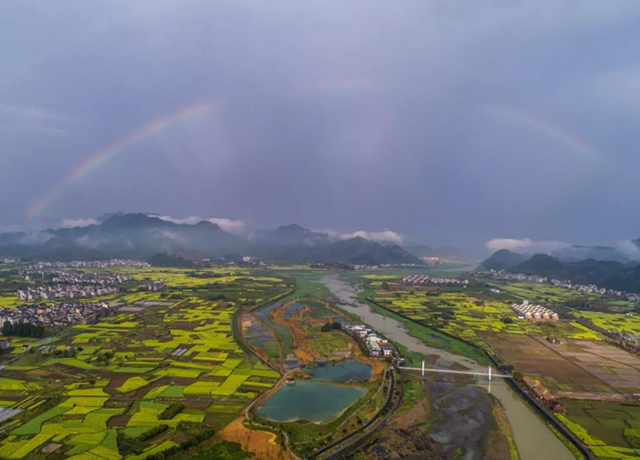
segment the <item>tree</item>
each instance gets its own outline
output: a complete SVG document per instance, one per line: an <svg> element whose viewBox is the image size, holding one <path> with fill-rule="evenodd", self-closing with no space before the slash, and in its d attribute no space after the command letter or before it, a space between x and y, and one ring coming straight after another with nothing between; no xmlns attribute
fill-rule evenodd
<svg viewBox="0 0 640 460"><path fill-rule="evenodd" d="M5 321L2 328L2 335L7 336L8 336L12 335L13 331L12 323L9 321Z"/></svg>
<svg viewBox="0 0 640 460"><path fill-rule="evenodd" d="M14 325L7 321L4 322L2 329L2 334L6 336L31 337L39 338L43 336L45 332L45 326L28 323L19 323Z"/></svg>

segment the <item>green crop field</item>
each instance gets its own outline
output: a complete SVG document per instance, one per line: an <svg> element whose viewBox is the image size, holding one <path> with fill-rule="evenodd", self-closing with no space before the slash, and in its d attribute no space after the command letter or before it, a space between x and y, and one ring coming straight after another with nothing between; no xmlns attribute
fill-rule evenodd
<svg viewBox="0 0 640 460"><path fill-rule="evenodd" d="M39 346L34 339L9 338L14 350L1 356L2 360L18 358L4 369L0 384L1 407L19 408L23 411L2 425L6 435L0 442L0 458L20 459L34 456L50 445L57 458L116 460L123 459L142 459L169 449L179 451L207 428L217 429L236 417L257 395L273 386L281 376L244 353L232 336L234 316L239 309L253 307L287 293L291 289L277 272L259 273L233 268L200 270L150 269L119 269L137 279L149 278L163 281L169 288L162 292L125 292L115 298L118 303L113 314L102 318L95 324L79 324L58 330L54 345ZM161 416L177 399L185 406L169 419ZM129 305L142 306L141 311L117 313L116 308ZM162 434L146 436L159 428ZM34 347L29 353L22 345ZM5 300L0 306L13 304Z"/></svg>
<svg viewBox="0 0 640 460"><path fill-rule="evenodd" d="M558 415L558 419L564 424L586 444L590 447L594 454L600 458L637 458L640 447L640 407L615 403L588 401L570 401L566 403L567 415Z"/></svg>
<svg viewBox="0 0 640 460"><path fill-rule="evenodd" d="M507 303L493 298L482 292L475 292L471 289L464 292L427 291L408 287L398 288L394 286L393 290L376 290L372 300L392 310L420 323L464 340L480 348L488 350L487 339L493 336L552 335L575 339L598 339L598 334L576 323L570 322L548 323L537 323L519 319Z"/></svg>
<svg viewBox="0 0 640 460"><path fill-rule="evenodd" d="M596 312L589 312L583 311L581 312L575 312L574 316L588 320L595 325L604 329L621 333L636 335L640 335L640 317L634 313L623 314L619 314Z"/></svg>
<svg viewBox="0 0 640 460"><path fill-rule="evenodd" d="M530 282L520 282L516 283L500 284L502 290L519 298L528 300L548 305L566 305L578 308L587 308L594 307L605 308L612 312L620 313L629 311L629 307L628 302L624 300L611 298L600 294L588 293L560 287L551 286L546 284Z"/></svg>

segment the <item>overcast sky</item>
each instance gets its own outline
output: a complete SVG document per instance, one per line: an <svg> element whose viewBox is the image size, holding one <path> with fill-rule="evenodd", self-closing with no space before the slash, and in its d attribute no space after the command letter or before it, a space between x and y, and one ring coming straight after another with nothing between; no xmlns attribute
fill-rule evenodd
<svg viewBox="0 0 640 460"><path fill-rule="evenodd" d="M261 228L295 221L305 227L346 232L394 230L407 238L434 244L482 245L492 237L599 243L640 237L640 155L638 144L640 113L640 4L637 0L515 1L420 0L416 1L159 1L13 1L0 5L0 166L1 224L6 227L70 218L87 218L114 211L147 211L179 217L199 216L240 220ZM95 153L121 141L144 126L198 104L211 104L210 110L152 134L65 186L28 222L24 216L33 202L52 194L51 189Z"/></svg>

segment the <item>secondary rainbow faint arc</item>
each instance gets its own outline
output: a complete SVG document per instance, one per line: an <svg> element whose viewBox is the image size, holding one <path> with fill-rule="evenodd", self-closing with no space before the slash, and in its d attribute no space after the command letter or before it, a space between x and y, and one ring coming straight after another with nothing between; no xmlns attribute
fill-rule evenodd
<svg viewBox="0 0 640 460"><path fill-rule="evenodd" d="M530 113L517 109L509 107L491 107L491 111L501 115L512 121L537 131L549 137L558 142L566 145L577 151L584 153L591 160L596 160L601 157L600 152L594 147L584 140L565 130L553 125L549 122Z"/></svg>
<svg viewBox="0 0 640 460"><path fill-rule="evenodd" d="M46 192L31 203L25 211L25 218L29 219L41 211L67 187L81 179L107 161L123 153L134 145L159 133L176 124L206 113L213 107L213 103L201 103L183 109L155 120L143 126L112 145L106 148L94 153L65 176L51 186Z"/></svg>

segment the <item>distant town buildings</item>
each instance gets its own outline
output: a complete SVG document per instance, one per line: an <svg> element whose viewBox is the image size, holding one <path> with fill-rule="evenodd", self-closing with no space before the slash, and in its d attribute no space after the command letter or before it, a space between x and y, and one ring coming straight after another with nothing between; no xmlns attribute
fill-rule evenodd
<svg viewBox="0 0 640 460"><path fill-rule="evenodd" d="M559 320L559 315L548 308L538 305L531 304L526 300L520 304L513 303L511 307L521 320L522 319L537 322L555 322Z"/></svg>
<svg viewBox="0 0 640 460"><path fill-rule="evenodd" d="M39 272L44 276L51 276L52 282L82 284L91 284L104 286L111 285L118 285L126 283L132 280L131 276L118 273L85 273L60 270L56 271L55 270L50 272L44 271Z"/></svg>
<svg viewBox="0 0 640 460"><path fill-rule="evenodd" d="M23 323L27 323L49 327L54 326L61 326L71 324L89 324L95 322L98 318L109 314L110 310L108 303L104 302L97 303L67 303L48 305L23 305L10 309L0 309L0 328L8 321L13 325Z"/></svg>
<svg viewBox="0 0 640 460"><path fill-rule="evenodd" d="M441 259L439 257L429 256L425 256L427 257L422 257L422 260L429 265L438 265L441 263Z"/></svg>
<svg viewBox="0 0 640 460"><path fill-rule="evenodd" d="M95 268L99 269L117 267L144 268L152 266L148 263L143 261L130 259L111 259L107 260L78 261L60 262L39 262L29 265L28 269L40 270L46 268Z"/></svg>
<svg viewBox="0 0 640 460"><path fill-rule="evenodd" d="M373 270L391 268L424 268L424 265L420 264L410 263L403 263L401 264L385 264L375 265L355 264L349 265L352 269L357 270Z"/></svg>
<svg viewBox="0 0 640 460"><path fill-rule="evenodd" d="M421 274L405 276L402 280L405 284L425 284L448 285L468 285L470 280L458 278L452 278L432 277L427 275Z"/></svg>
<svg viewBox="0 0 640 460"><path fill-rule="evenodd" d="M477 275L501 280L514 281L525 281L552 285L552 286L575 290L587 293L605 295L615 297L624 298L631 302L640 301L640 294L628 293L618 290L602 288L595 285L588 285L576 284L570 281L517 273L511 273L504 270L491 270L487 272L478 272Z"/></svg>
<svg viewBox="0 0 640 460"><path fill-rule="evenodd" d="M243 263L247 264L251 264L259 266L266 266L265 262L259 258L254 256L243 256L241 260L242 260Z"/></svg>
<svg viewBox="0 0 640 460"><path fill-rule="evenodd" d="M133 278L131 276L119 273L84 273L46 267L41 269L29 269L21 272L27 282L44 280L52 284L36 284L27 286L16 291L15 295L20 301L31 302L44 300L69 299L104 296L119 293L121 285L132 282ZM151 291L163 290L166 286L160 281L154 281L146 278L139 283L138 288Z"/></svg>
<svg viewBox="0 0 640 460"><path fill-rule="evenodd" d="M100 296L118 293L120 288L111 286L81 285L65 285L58 284L54 285L47 285L32 287L16 290L16 296L19 300L29 302L34 301L60 299L64 298L69 299Z"/></svg>

